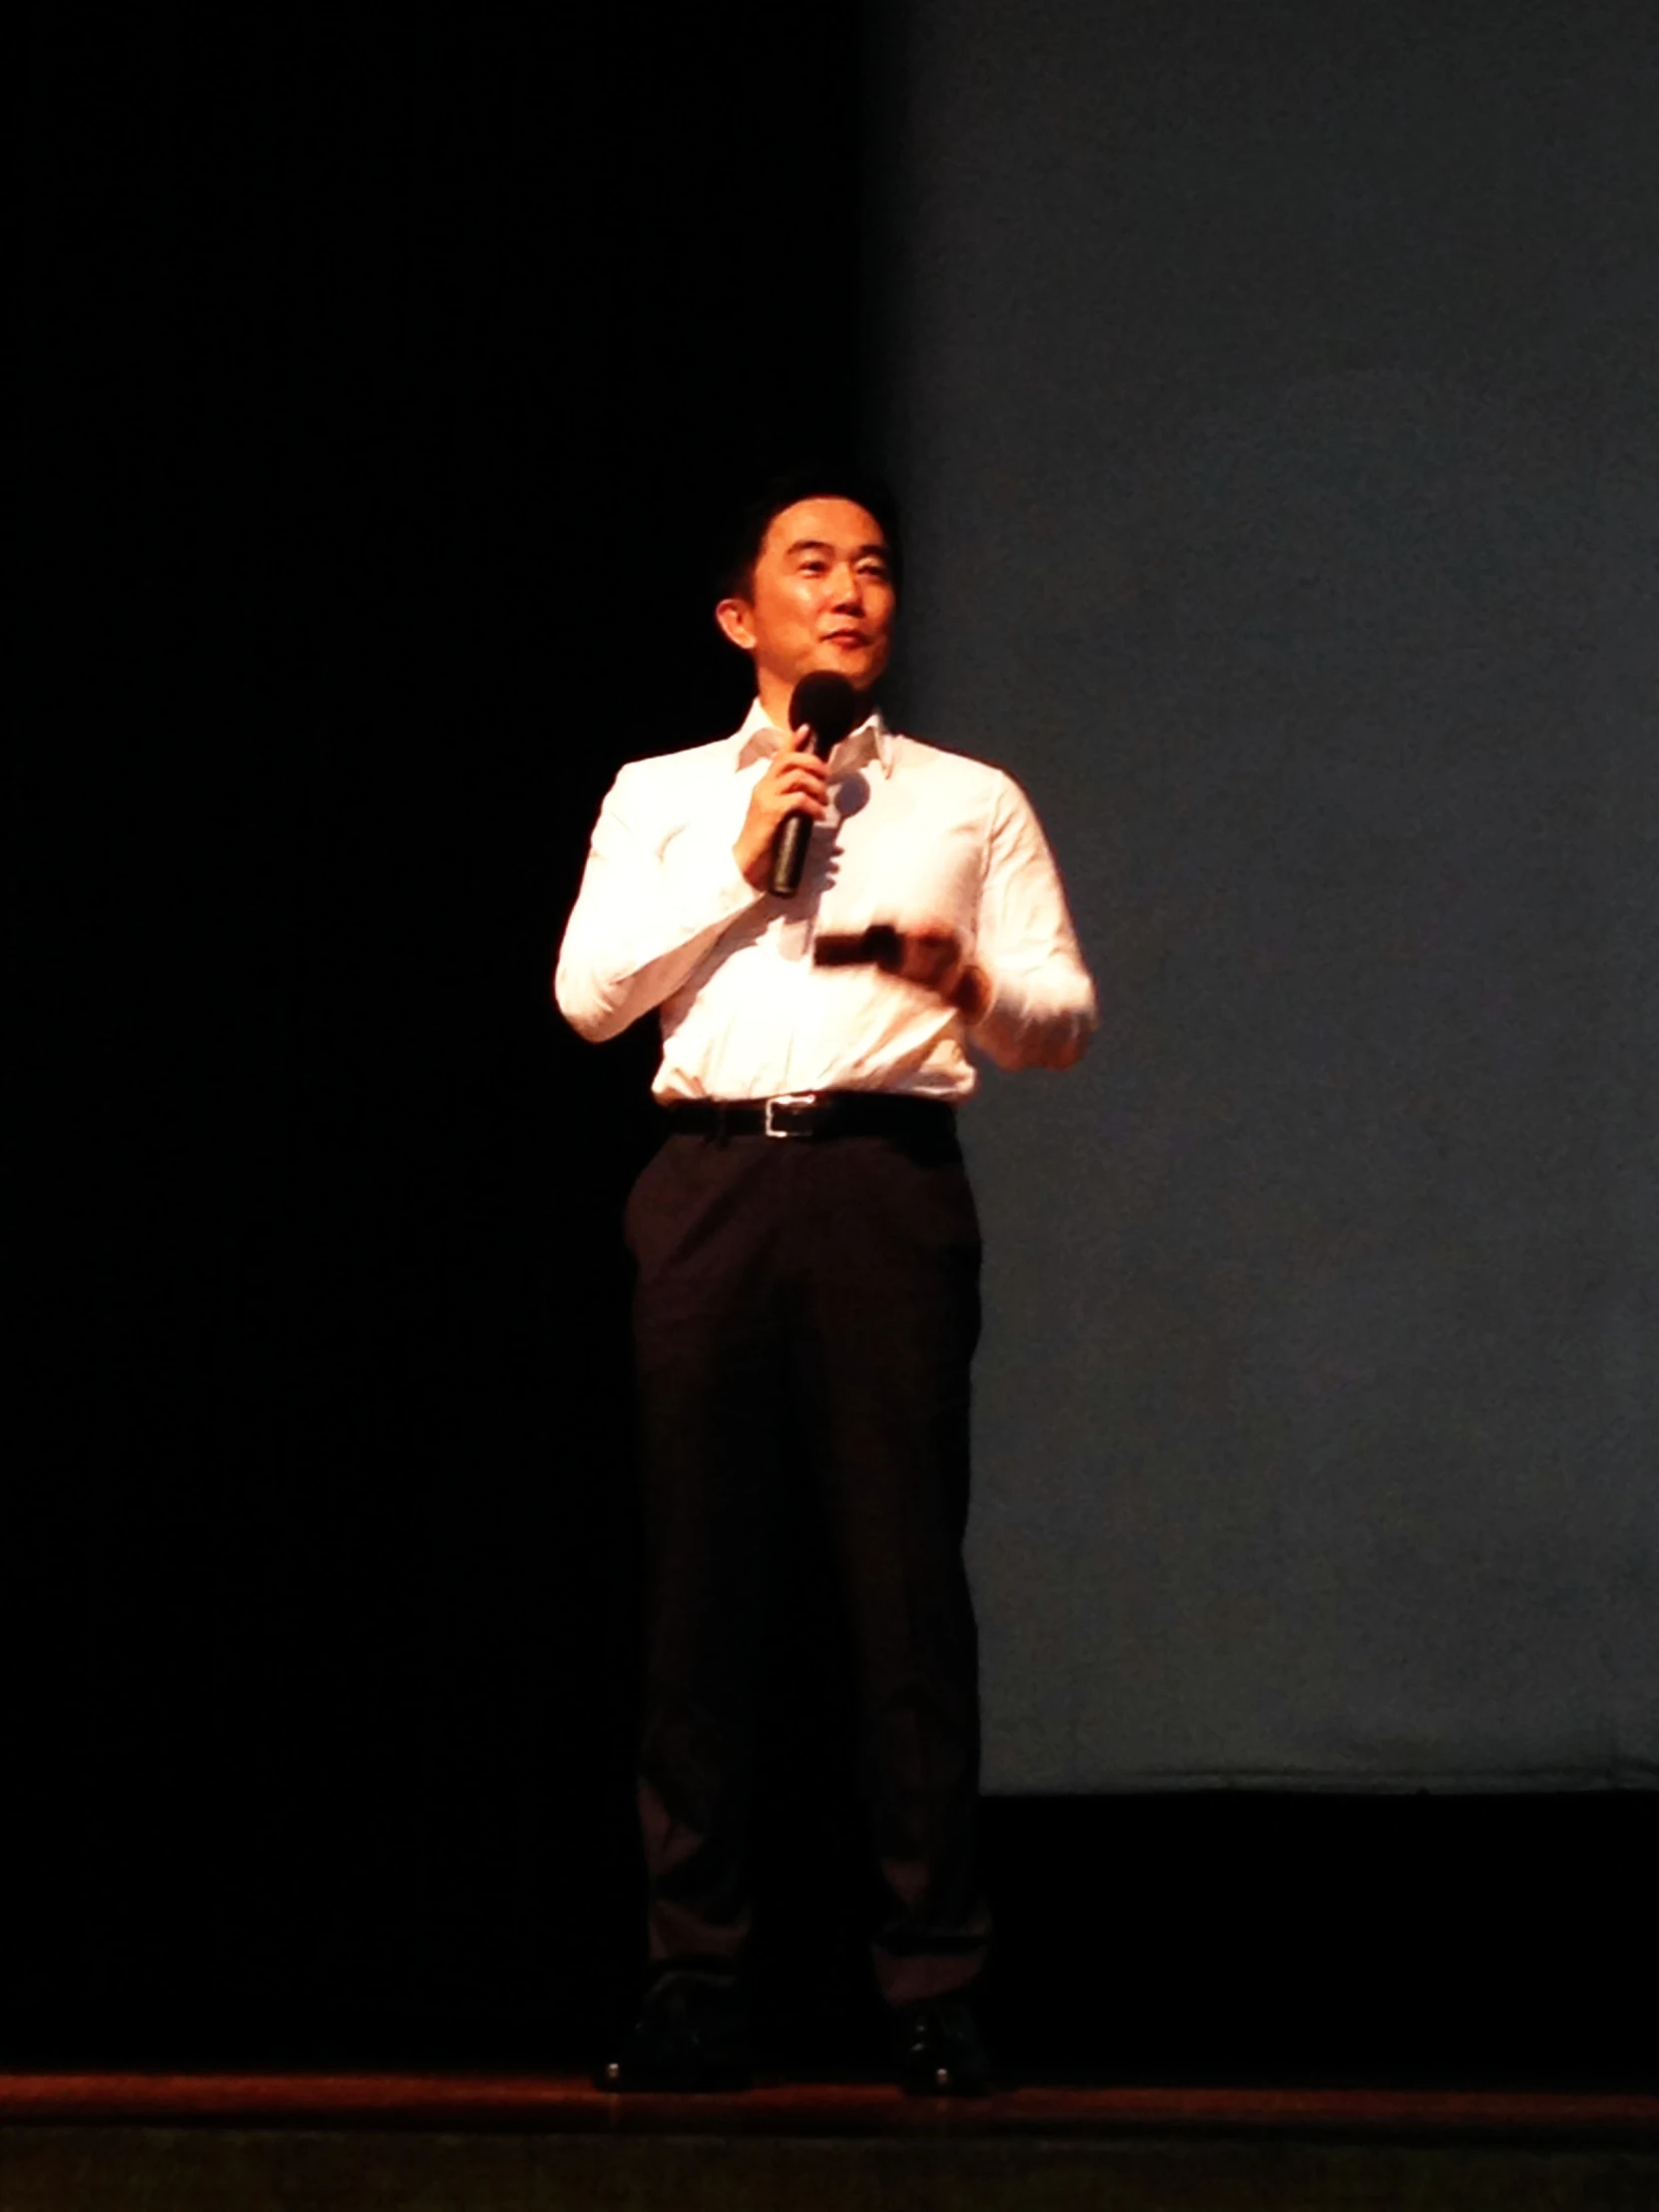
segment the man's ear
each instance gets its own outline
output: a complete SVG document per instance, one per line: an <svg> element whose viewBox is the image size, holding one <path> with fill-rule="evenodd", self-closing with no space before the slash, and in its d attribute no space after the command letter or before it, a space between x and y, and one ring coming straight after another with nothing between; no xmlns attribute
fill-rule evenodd
<svg viewBox="0 0 1659 2212"><path fill-rule="evenodd" d="M750 625L750 608L748 603L740 598L730 597L719 602L715 610L715 619L723 634L733 645L746 652L753 651L756 643L755 635Z"/></svg>

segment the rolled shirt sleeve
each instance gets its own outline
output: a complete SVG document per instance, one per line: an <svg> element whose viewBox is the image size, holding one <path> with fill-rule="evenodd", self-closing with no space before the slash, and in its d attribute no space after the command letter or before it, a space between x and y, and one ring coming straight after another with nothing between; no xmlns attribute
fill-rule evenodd
<svg viewBox="0 0 1659 2212"><path fill-rule="evenodd" d="M988 830L974 958L990 982L987 1008L969 1031L974 1044L1004 1069L1071 1066L1080 1057L1099 1021L1096 991L1082 957L1056 863L1032 807L1017 784L1002 775Z"/></svg>
<svg viewBox="0 0 1659 2212"><path fill-rule="evenodd" d="M737 866L733 848L750 788L748 779L732 779L739 807L706 806L684 821L656 801L649 761L623 768L602 805L577 900L566 928L555 968L553 991L558 1008L579 1034L596 1043L617 1035L675 991L719 935L762 896Z"/></svg>

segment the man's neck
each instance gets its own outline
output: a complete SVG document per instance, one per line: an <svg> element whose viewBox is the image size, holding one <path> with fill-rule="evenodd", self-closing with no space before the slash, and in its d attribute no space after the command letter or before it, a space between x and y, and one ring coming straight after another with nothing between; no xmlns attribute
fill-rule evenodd
<svg viewBox="0 0 1659 2212"><path fill-rule="evenodd" d="M761 707L771 725L781 731L789 732L789 709L794 687L785 679L768 671L757 670L757 688Z"/></svg>

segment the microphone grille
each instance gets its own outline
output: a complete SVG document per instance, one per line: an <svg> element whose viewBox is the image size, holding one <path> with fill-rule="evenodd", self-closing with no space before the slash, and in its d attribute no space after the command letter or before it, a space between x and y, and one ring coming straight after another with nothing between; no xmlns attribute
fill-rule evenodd
<svg viewBox="0 0 1659 2212"><path fill-rule="evenodd" d="M826 755L847 735L859 718L859 696L847 678L831 671L817 671L803 678L793 690L789 712L791 729L807 725L813 729Z"/></svg>

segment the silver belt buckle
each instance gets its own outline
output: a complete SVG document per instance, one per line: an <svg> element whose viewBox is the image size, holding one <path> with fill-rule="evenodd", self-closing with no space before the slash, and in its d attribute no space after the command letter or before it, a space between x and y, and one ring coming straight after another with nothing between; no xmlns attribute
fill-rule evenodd
<svg viewBox="0 0 1659 2212"><path fill-rule="evenodd" d="M810 1111L818 1105L818 1093L809 1092L777 1095L764 1100L763 1128L766 1138L784 1140L810 1135L810 1125L789 1126L788 1117L793 1111Z"/></svg>

